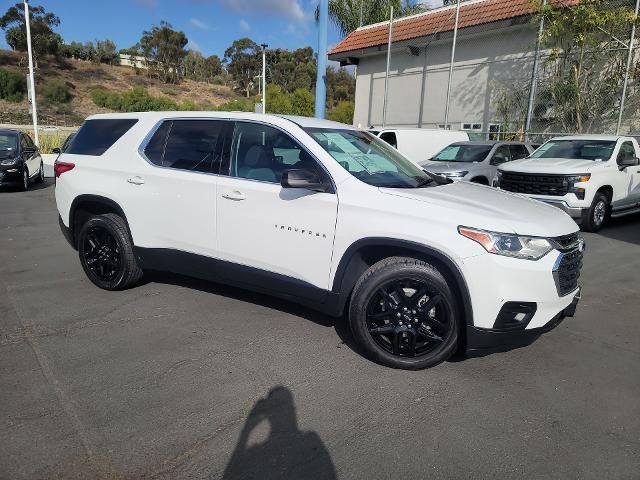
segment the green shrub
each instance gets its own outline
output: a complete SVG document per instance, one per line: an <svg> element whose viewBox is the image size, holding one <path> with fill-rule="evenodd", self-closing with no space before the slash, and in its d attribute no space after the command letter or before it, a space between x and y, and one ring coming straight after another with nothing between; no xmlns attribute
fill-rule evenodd
<svg viewBox="0 0 640 480"><path fill-rule="evenodd" d="M213 77L212 82L215 85L224 85L225 83L225 81L223 77L219 75L217 75ZM214 89L214 93L218 93L215 91Z"/></svg>
<svg viewBox="0 0 640 480"><path fill-rule="evenodd" d="M39 93L42 98L44 103L51 105L63 103L67 103L71 100L72 96L69 86L63 81L59 79L49 79L40 86Z"/></svg>
<svg viewBox="0 0 640 480"><path fill-rule="evenodd" d="M25 77L14 71L5 69L0 69L0 98L6 100L13 102L18 102L22 101L27 90Z"/></svg>
<svg viewBox="0 0 640 480"><path fill-rule="evenodd" d="M337 103L333 109L328 115L328 119L347 124L351 125L353 121L354 111L354 102L350 101L342 101Z"/></svg>

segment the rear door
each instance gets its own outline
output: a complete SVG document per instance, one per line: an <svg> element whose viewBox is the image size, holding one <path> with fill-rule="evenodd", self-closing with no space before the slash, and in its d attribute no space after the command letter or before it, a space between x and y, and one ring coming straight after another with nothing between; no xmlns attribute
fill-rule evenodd
<svg viewBox="0 0 640 480"><path fill-rule="evenodd" d="M139 153L147 162L138 169L129 173L126 186L127 196L127 213L136 245L141 247L176 250L211 257L217 257L215 203L217 176L220 165L229 151L229 136L233 123L218 119L168 119L159 123Z"/></svg>
<svg viewBox="0 0 640 480"><path fill-rule="evenodd" d="M337 194L315 192L304 189L281 188L280 182L283 171L290 168L314 170L329 180L328 175L313 156L298 142L286 132L275 127L257 122L237 122L234 131L230 163L219 179L216 202L218 227L217 235L221 258L225 260L230 275L241 271L241 282L279 288L287 293L291 290L302 296L320 294L316 289L328 290L328 286L338 203Z"/></svg>

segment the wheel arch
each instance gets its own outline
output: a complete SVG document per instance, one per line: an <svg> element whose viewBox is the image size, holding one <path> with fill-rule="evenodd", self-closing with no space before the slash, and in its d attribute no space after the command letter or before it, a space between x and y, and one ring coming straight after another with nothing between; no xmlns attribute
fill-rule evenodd
<svg viewBox="0 0 640 480"><path fill-rule="evenodd" d="M613 187L610 185L602 185L604 186L600 186L596 192L597 193L603 193L608 199L610 204L613 200Z"/></svg>
<svg viewBox="0 0 640 480"><path fill-rule="evenodd" d="M109 213L116 213L124 219L130 236L131 233L126 215L120 205L111 199L103 196L87 194L83 194L75 198L72 203L69 212L69 230L72 247L77 250L77 235L86 221L93 216Z"/></svg>
<svg viewBox="0 0 640 480"><path fill-rule="evenodd" d="M468 286L459 268L449 255L436 248L410 241L380 237L372 237L358 240L348 247L338 263L332 287L332 292L340 296L339 313L343 312L358 279L371 265L385 258L396 256L405 256L426 261L434 265L452 286L456 295L461 299L461 307L465 322L460 326L473 325L473 313ZM463 337L465 329L461 328L462 332Z"/></svg>

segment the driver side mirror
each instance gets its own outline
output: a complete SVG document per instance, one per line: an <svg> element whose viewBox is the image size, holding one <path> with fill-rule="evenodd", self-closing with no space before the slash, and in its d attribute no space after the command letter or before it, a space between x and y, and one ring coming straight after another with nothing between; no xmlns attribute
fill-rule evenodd
<svg viewBox="0 0 640 480"><path fill-rule="evenodd" d="M56 147L52 149L52 153L55 154L59 154L61 153L61 149L57 147Z"/></svg>
<svg viewBox="0 0 640 480"><path fill-rule="evenodd" d="M640 163L640 159L637 157L634 157L630 158L620 159L619 166L623 169L627 167L638 166Z"/></svg>
<svg viewBox="0 0 640 480"><path fill-rule="evenodd" d="M318 192L330 192L331 189L324 183L316 172L306 169L291 169L283 172L281 180L281 186L284 188L306 189Z"/></svg>

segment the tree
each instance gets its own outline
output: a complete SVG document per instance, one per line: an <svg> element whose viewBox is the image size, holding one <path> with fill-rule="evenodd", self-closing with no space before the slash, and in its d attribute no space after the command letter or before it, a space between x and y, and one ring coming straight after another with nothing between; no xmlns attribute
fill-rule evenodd
<svg viewBox="0 0 640 480"><path fill-rule="evenodd" d="M162 20L159 26L155 26L149 31L144 31L140 41L140 45L144 56L149 60L149 72L156 73L161 80L167 83L177 83L179 79L179 73L182 67L183 60L187 54L185 47L189 41L183 31L175 31L169 23Z"/></svg>
<svg viewBox="0 0 640 480"><path fill-rule="evenodd" d="M352 124L353 120L354 112L354 101L342 101L337 104L332 110L327 117L331 120L347 124Z"/></svg>
<svg viewBox="0 0 640 480"><path fill-rule="evenodd" d="M43 6L30 6L30 25L32 44L34 55L38 56L46 54L56 54L62 42L61 36L53 31L53 27L57 27L60 23L59 17L50 12L46 12ZM5 32L5 38L7 43L13 50L22 51L27 51L27 44L25 20L25 12L23 3L16 3L14 6L10 7L0 19L0 26Z"/></svg>
<svg viewBox="0 0 640 480"><path fill-rule="evenodd" d="M224 61L227 66L227 70L233 81L236 89L244 93L247 98L257 91L254 77L260 75L262 66L260 53L261 49L255 42L248 38L242 38L234 41L230 47L225 52L224 57Z"/></svg>
<svg viewBox="0 0 640 480"><path fill-rule="evenodd" d="M222 62L216 54L205 58L200 52L189 50L184 60L184 72L185 78L201 82L213 83L213 78L223 73L223 69Z"/></svg>
<svg viewBox="0 0 640 480"><path fill-rule="evenodd" d="M0 69L0 99L7 100L13 102L18 102L22 101L27 89L24 75L12 70L4 69Z"/></svg>
<svg viewBox="0 0 640 480"><path fill-rule="evenodd" d="M635 18L630 7L605 0L583 0L572 8L549 3L545 8L539 0L539 18L544 18L545 26L542 38L543 46L552 50L551 54L544 62L545 75L538 96L551 99L546 108L537 106L536 114L556 121L564 131L582 132L589 129L595 122L615 117L619 108L622 80L625 75L627 50L620 45L618 38L624 38Z"/></svg>
<svg viewBox="0 0 640 480"><path fill-rule="evenodd" d="M420 4L411 3L403 0L329 0L329 18L336 26L342 35L345 36L359 27L385 21L390 18L390 10L393 6L394 14L394 18L397 18L417 13L424 11L425 7ZM316 19L319 19L319 7L316 7Z"/></svg>
<svg viewBox="0 0 640 480"><path fill-rule="evenodd" d="M105 40L97 40L95 46L95 61L99 63L111 64L111 65L119 63L119 56L117 51L116 44L112 41L107 39Z"/></svg>

